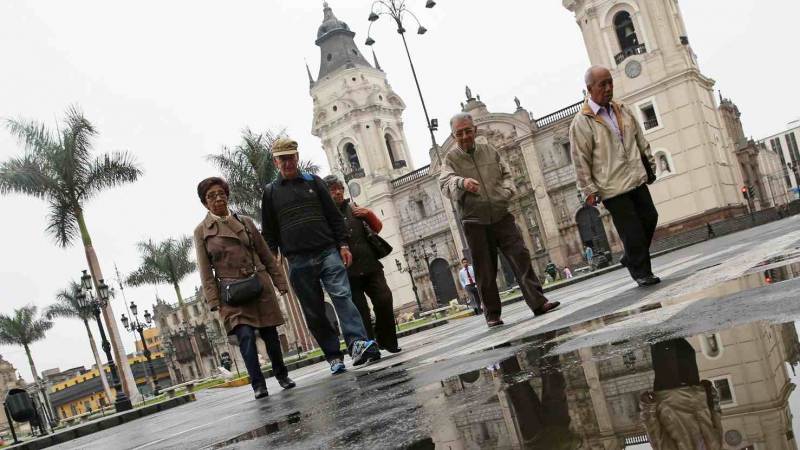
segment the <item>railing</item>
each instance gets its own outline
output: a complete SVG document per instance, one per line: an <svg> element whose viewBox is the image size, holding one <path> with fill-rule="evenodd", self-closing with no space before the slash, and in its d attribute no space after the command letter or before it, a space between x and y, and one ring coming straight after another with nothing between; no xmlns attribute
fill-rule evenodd
<svg viewBox="0 0 800 450"><path fill-rule="evenodd" d="M658 120L655 118L650 120L646 120L642 123L646 131L647 130L657 127L659 125Z"/></svg>
<svg viewBox="0 0 800 450"><path fill-rule="evenodd" d="M643 43L625 49L621 52L615 55L615 61L618 65L627 58L634 55L638 55L646 53L646 47Z"/></svg>
<svg viewBox="0 0 800 450"><path fill-rule="evenodd" d="M397 178L392 181L392 187L397 188L404 185L412 182L424 177L428 175L429 170L430 166L428 165Z"/></svg>
<svg viewBox="0 0 800 450"><path fill-rule="evenodd" d="M405 160L398 160L396 161L392 161L392 165L394 169L398 169L402 168L407 167L407 164Z"/></svg>
<svg viewBox="0 0 800 450"><path fill-rule="evenodd" d="M535 124L539 129L567 118L571 118L581 110L584 101L580 101L576 103L535 120Z"/></svg>
<svg viewBox="0 0 800 450"><path fill-rule="evenodd" d="M355 179L364 178L365 176L365 172L363 168L358 168L349 173L344 174L345 182L349 182L350 180Z"/></svg>

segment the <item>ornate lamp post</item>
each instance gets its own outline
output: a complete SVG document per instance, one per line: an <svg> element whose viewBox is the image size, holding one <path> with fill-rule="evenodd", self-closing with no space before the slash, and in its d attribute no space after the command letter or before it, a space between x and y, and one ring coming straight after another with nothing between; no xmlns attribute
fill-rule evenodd
<svg viewBox="0 0 800 450"><path fill-rule="evenodd" d="M81 283L82 291L76 296L80 307L92 313L95 317L100 334L102 343L102 347L106 355L116 395L114 403L116 412L126 411L132 409L132 403L122 388L116 365L111 354L111 347L110 343L107 339L103 325L100 318L101 310L107 306L109 298L108 287L101 278L97 288L97 298L92 294L92 277L84 269L81 279ZM98 370L104 370L100 366Z"/></svg>
<svg viewBox="0 0 800 450"><path fill-rule="evenodd" d="M403 272L407 272L409 275L418 309L419 312L422 312L422 307L419 296L417 287L414 280L413 273L413 269L408 265L403 269L401 262L396 258L395 261L398 271ZM408 256L409 255L405 254L406 261L408 260Z"/></svg>
<svg viewBox="0 0 800 450"><path fill-rule="evenodd" d="M132 318L127 318L123 312L121 319L122 323L126 330L138 333L142 343L143 349L143 353L147 361L147 368L149 372L154 395L159 395L160 391L155 370L152 364L151 353L148 347L143 333L144 329L152 327L152 316L149 311L145 310L144 315L145 323L140 322L138 318L138 306L131 300L129 310Z"/></svg>

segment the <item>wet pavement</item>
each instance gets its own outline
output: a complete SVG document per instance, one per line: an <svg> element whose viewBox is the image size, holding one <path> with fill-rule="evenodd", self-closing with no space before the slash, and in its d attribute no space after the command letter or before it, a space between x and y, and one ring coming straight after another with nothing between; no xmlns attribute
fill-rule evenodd
<svg viewBox="0 0 800 450"><path fill-rule="evenodd" d="M800 316L800 218L791 218L693 246L655 259L654 269L664 282L649 288L639 288L620 270L551 292L548 296L563 303L559 311L534 319L523 302L508 306L502 314L506 325L489 331L480 317L467 318L402 339L403 353L385 356L380 362L332 378L323 363L292 372L299 387L285 392L269 379L270 398L254 401L249 387L199 392L197 402L70 442L60 448L235 448L302 448L585 449L651 448L650 438L665 448L796 449L792 413L800 408L800 394L796 393L794 368L800 360L800 347L795 322Z"/></svg>

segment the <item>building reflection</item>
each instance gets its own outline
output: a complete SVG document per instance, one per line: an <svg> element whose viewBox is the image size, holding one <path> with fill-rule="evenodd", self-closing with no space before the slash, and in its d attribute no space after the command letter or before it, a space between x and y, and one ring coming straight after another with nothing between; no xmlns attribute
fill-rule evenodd
<svg viewBox="0 0 800 450"><path fill-rule="evenodd" d="M789 373L800 358L800 345L794 323L776 324L754 322L724 330L690 337L642 344L623 342L592 347L557 355L550 355L553 344L533 345L494 365L443 380L438 395L426 394L425 406L436 448L450 449L521 448L563 449L619 449L652 441L653 448L796 449L788 400L795 388ZM704 447L682 447L677 444L681 437L687 438L705 433ZM775 270L774 277L793 277L779 272L793 269L787 266ZM555 336L543 336L544 343Z"/></svg>

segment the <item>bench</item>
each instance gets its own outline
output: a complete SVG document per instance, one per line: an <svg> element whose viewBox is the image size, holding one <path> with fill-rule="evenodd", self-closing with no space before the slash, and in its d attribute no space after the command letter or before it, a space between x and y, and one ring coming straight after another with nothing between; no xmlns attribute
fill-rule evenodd
<svg viewBox="0 0 800 450"><path fill-rule="evenodd" d="M165 394L169 398L174 398L178 389L185 388L187 392L192 392L195 386L204 380L191 380L186 382L168 387L168 388L161 389L161 392Z"/></svg>
<svg viewBox="0 0 800 450"><path fill-rule="evenodd" d="M448 310L452 308L449 306L444 306L446 307L442 307L431 310L426 311L419 314L419 319L429 316L437 317L436 316L438 313L447 311Z"/></svg>

